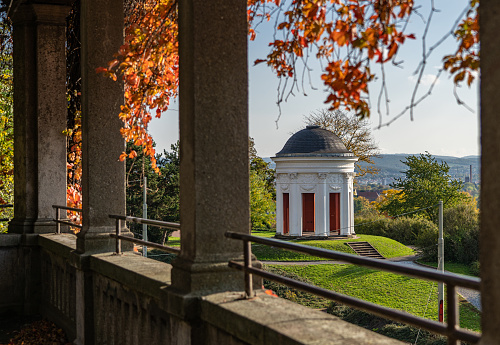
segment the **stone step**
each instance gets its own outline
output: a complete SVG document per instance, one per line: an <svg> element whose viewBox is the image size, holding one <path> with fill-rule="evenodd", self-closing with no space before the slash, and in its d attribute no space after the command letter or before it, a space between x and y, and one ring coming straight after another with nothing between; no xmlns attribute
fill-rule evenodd
<svg viewBox="0 0 500 345"><path fill-rule="evenodd" d="M357 255L367 257L381 259L386 259L368 242L346 242L346 246L347 245L354 250L354 251Z"/></svg>

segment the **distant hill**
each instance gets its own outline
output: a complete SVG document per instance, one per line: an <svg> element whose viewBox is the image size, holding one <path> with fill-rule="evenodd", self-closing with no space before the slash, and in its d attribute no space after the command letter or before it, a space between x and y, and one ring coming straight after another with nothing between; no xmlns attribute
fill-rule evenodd
<svg viewBox="0 0 500 345"><path fill-rule="evenodd" d="M358 178L358 182L363 183L372 183L387 184L391 182L394 177L401 177L406 169L406 166L400 161L405 161L407 156L412 154L384 154L374 159L375 165L379 170L379 174ZM465 177L469 177L470 167L472 164L472 182L479 182L480 178L480 156L453 157L451 156L433 156L440 162L445 161L450 168L450 175L455 179L459 179L465 182ZM275 165L269 157L264 157L263 160L270 163L270 168L275 168ZM366 166L366 163L361 163L362 166Z"/></svg>
<svg viewBox="0 0 500 345"><path fill-rule="evenodd" d="M450 174L452 178L464 181L466 177L469 177L470 171L470 167L472 164L472 182L479 182L480 178L480 156L453 157L451 156L434 156L438 162L446 162L450 168ZM401 177L406 169L407 167L401 162L406 160L406 157L412 154L384 154L374 159L375 165L380 171L376 176L368 176L364 178L359 178L360 182L364 179L370 180L375 179ZM361 163L362 166L366 166L366 163Z"/></svg>

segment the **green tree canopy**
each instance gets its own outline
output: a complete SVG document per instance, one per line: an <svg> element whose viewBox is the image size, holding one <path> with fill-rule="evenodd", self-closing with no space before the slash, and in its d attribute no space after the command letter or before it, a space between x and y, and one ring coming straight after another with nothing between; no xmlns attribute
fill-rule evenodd
<svg viewBox="0 0 500 345"><path fill-rule="evenodd" d="M275 208L276 192L274 184L275 178L275 170L270 167L270 163L265 162L262 158L258 156L255 146L253 138L249 137L249 153L250 175L250 200L251 222L252 228L273 228L275 224Z"/></svg>
<svg viewBox="0 0 500 345"><path fill-rule="evenodd" d="M385 204L381 206L380 210L392 216L410 212L423 208L430 207L425 210L426 216L431 220L437 222L438 207L432 207L442 200L445 207L451 207L467 200L469 197L461 192L462 186L462 181L452 180L449 174L449 167L446 162L439 163L429 152L417 156L413 155L406 157L406 161L401 162L408 167L403 178L397 178L395 183L390 186L401 191Z"/></svg>
<svg viewBox="0 0 500 345"><path fill-rule="evenodd" d="M148 219L158 220L172 222L178 222L180 219L179 206L179 167L180 163L179 154L179 141L175 144L171 145L171 151L164 150L163 154L156 156L157 162L160 172L159 174L154 172L149 161L149 157L144 155L141 149L137 147L138 156L132 160L127 160L127 214L136 217L142 217L143 209L143 196L144 176L147 176L147 197ZM148 234L148 240L155 242L164 243L172 231L153 227L149 227ZM142 234L142 225L136 224L130 224L132 231L137 234Z"/></svg>
<svg viewBox="0 0 500 345"><path fill-rule="evenodd" d="M358 176L363 176L367 174L374 174L379 173L374 164L373 157L377 157L380 154L378 146L372 135L369 123L366 119L353 115L349 115L340 110L332 110L322 109L311 113L303 119L309 125L317 125L324 129L331 131L339 138L349 151L350 151L360 160L355 164ZM358 162L364 162L369 165L363 166Z"/></svg>

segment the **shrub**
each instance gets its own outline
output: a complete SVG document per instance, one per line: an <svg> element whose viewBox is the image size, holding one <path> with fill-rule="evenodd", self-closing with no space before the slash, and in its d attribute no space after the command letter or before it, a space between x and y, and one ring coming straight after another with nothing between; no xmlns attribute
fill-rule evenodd
<svg viewBox="0 0 500 345"><path fill-rule="evenodd" d="M470 270L472 275L479 277L480 275L480 265L479 261L474 261L470 266Z"/></svg>
<svg viewBox="0 0 500 345"><path fill-rule="evenodd" d="M380 216L368 217L355 217L355 233L388 237L387 235L389 226L391 219L387 218L384 216L378 215Z"/></svg>
<svg viewBox="0 0 500 345"><path fill-rule="evenodd" d="M462 204L445 210L444 209L443 220L444 246L445 260L455 262L466 264L471 264L479 259L479 215L477 210L474 206L466 204ZM417 245L422 251L426 260L437 260L437 246L438 232L424 232L417 240Z"/></svg>
<svg viewBox="0 0 500 345"><path fill-rule="evenodd" d="M410 218L408 217L403 217L392 219L381 216L377 217L371 218L355 218L355 232L358 234L364 234L382 236L387 237L407 245L416 243L418 238L421 233L426 233L436 231L437 234L437 228L435 224L425 218L417 217Z"/></svg>

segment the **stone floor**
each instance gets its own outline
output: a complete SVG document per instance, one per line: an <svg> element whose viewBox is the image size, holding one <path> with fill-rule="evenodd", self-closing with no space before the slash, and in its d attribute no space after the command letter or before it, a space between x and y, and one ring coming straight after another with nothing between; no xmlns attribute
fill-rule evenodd
<svg viewBox="0 0 500 345"><path fill-rule="evenodd" d="M11 339L24 327L28 325L37 320L41 320L40 316L21 317L19 316L5 313L0 315L0 345L8 344Z"/></svg>

